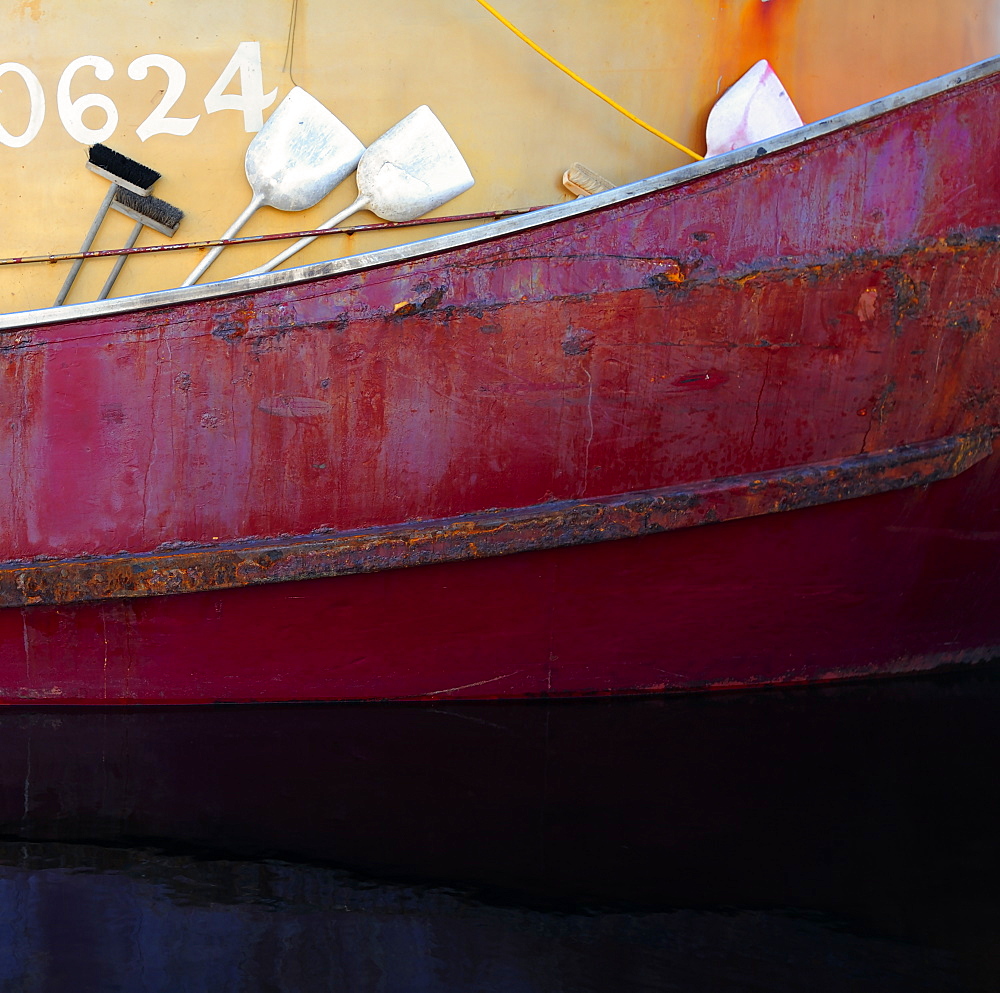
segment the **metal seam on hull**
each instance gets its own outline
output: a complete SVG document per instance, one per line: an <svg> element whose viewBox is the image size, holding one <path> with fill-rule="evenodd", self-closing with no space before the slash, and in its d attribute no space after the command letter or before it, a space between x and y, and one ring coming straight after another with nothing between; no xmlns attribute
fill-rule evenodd
<svg viewBox="0 0 1000 993"><path fill-rule="evenodd" d="M922 485L954 476L990 455L998 428L990 427L926 442L841 459L600 498L553 502L505 511L485 511L474 515L350 531L172 549L127 555L6 563L0 566L0 607L6 608L212 591L253 585L331 577L482 558L650 535L689 527L782 512Z"/></svg>

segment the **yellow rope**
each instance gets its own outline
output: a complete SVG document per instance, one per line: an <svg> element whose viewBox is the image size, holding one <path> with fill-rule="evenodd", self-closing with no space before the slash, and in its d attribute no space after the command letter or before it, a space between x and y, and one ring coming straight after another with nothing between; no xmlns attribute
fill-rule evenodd
<svg viewBox="0 0 1000 993"><path fill-rule="evenodd" d="M628 118L648 131L696 160L701 160L703 157L640 119L611 98L590 84L539 46L529 38L485 0L476 1L525 43L559 69Z"/></svg>

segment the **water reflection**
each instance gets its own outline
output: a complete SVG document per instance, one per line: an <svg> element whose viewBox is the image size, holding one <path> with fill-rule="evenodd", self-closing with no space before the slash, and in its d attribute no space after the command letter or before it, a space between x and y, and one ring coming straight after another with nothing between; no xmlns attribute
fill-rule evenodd
<svg viewBox="0 0 1000 993"><path fill-rule="evenodd" d="M124 712L7 712L0 717L0 985L5 990L781 990L992 990L1000 987L1000 855L1000 789L996 781L1000 671L993 668L950 676L832 688L662 700L511 705L298 707Z"/></svg>

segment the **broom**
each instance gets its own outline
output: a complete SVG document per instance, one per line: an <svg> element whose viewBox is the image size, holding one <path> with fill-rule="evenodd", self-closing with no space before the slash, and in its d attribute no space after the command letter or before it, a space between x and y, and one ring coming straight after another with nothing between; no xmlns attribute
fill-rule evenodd
<svg viewBox="0 0 1000 993"><path fill-rule="evenodd" d="M164 201L152 196L140 196L125 187L117 187L110 207L132 219L136 222L124 249L132 249L143 227L148 227L170 237L175 233L184 215L180 209ZM128 257L122 254L117 260L97 299L106 299Z"/></svg>
<svg viewBox="0 0 1000 993"><path fill-rule="evenodd" d="M563 186L577 197L603 192L614 188L614 184L600 175L581 164L577 162L564 172L562 179Z"/></svg>
<svg viewBox="0 0 1000 993"><path fill-rule="evenodd" d="M101 144L90 146L86 168L109 180L111 185L94 218L80 251L88 251L119 187L123 187L141 196L146 196L161 174ZM76 259L56 299L54 306L59 306L63 304L82 265L83 259Z"/></svg>

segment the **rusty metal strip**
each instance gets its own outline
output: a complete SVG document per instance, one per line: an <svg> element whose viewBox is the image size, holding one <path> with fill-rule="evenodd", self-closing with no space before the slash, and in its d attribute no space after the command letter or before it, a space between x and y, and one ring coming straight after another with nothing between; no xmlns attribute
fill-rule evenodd
<svg viewBox="0 0 1000 993"><path fill-rule="evenodd" d="M252 244L331 235L350 235L370 231L417 227L438 224L496 220L541 210L545 205L451 215L427 217L397 222L380 222L333 228L311 229L295 232L285 232L226 239L217 239L189 242L175 242L136 247L5 258L0 258L0 266L56 262L170 252L225 246Z"/></svg>
<svg viewBox="0 0 1000 993"><path fill-rule="evenodd" d="M956 475L990 455L997 429L991 427L928 442L838 460L588 500L559 501L522 508L346 532L318 533L291 539L254 540L161 550L141 554L7 563L0 565L0 607L70 603L218 590L260 584L322 578L489 557L656 534L667 531L815 506L929 483Z"/></svg>

